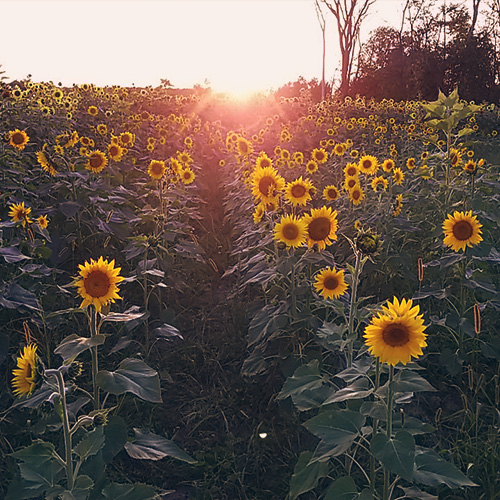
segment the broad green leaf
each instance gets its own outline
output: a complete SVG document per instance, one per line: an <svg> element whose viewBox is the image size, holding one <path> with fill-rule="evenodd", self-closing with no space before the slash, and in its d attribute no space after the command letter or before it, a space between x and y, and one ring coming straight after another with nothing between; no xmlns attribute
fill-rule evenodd
<svg viewBox="0 0 500 500"><path fill-rule="evenodd" d="M297 394L309 389L315 389L320 387L324 384L324 380L319 371L319 360L314 359L308 363L297 368L292 376L286 380L281 391L276 398L281 399L285 399L290 396Z"/></svg>
<svg viewBox="0 0 500 500"><path fill-rule="evenodd" d="M92 337L81 337L76 334L71 334L62 341L56 348L54 352L62 357L65 363L68 364L75 360L78 355L94 346L102 345L105 341L106 337L100 334Z"/></svg>
<svg viewBox="0 0 500 500"><path fill-rule="evenodd" d="M313 460L317 460L321 461L344 452L352 443L359 434L365 422L365 417L359 413L349 410L330 410L320 414L307 421L303 424L309 431L321 439L315 451Z"/></svg>
<svg viewBox="0 0 500 500"><path fill-rule="evenodd" d="M7 247L0 247L0 254L8 264L14 263L31 258L21 253L17 247L13 246Z"/></svg>
<svg viewBox="0 0 500 500"><path fill-rule="evenodd" d="M48 461L52 458L55 448L53 444L48 442L42 441L38 441L32 444L13 453L12 454L13 457L26 463L35 463L33 464L43 463Z"/></svg>
<svg viewBox="0 0 500 500"><path fill-rule="evenodd" d="M104 447L105 439L102 426L100 426L95 429L85 434L84 436L74 448L74 452L83 460L87 459L90 456L94 455L100 451Z"/></svg>
<svg viewBox="0 0 500 500"><path fill-rule="evenodd" d="M409 498L417 500L439 500L437 496L424 492L419 489L415 487L406 488L401 486L398 486L404 493L407 498Z"/></svg>
<svg viewBox="0 0 500 500"><path fill-rule="evenodd" d="M22 478L30 484L30 487L43 487L47 489L56 485L63 475L63 468L61 464L52 459L50 460L37 463L32 462L19 464L20 473Z"/></svg>
<svg viewBox="0 0 500 500"><path fill-rule="evenodd" d="M332 388L326 385L324 385L318 388L305 390L297 394L292 394L292 400L294 404L299 411L307 411L311 409L320 407L332 391Z"/></svg>
<svg viewBox="0 0 500 500"><path fill-rule="evenodd" d="M105 370L99 371L96 377L96 381L99 387L105 391L117 395L130 392L147 401L158 403L162 402L161 395L160 381L157 372L142 361L138 359L126 358L120 364L118 370L112 372Z"/></svg>
<svg viewBox="0 0 500 500"><path fill-rule="evenodd" d="M419 435L435 431L435 429L432 425L425 423L414 417L404 416L404 419L402 412L400 415L396 414L393 423L393 427L394 431L404 430L412 435Z"/></svg>
<svg viewBox="0 0 500 500"><path fill-rule="evenodd" d="M415 445L414 438L407 432L401 431L396 434L394 438L390 438L385 434L380 433L374 436L371 442L371 450L374 456L390 471L408 480L411 480L414 468L415 460Z"/></svg>
<svg viewBox="0 0 500 500"><path fill-rule="evenodd" d="M192 464L197 462L193 459L189 455L177 446L173 441L149 432L143 432L138 429L134 429L135 437L133 441L125 443L125 449L130 456L137 459L159 460L168 456Z"/></svg>
<svg viewBox="0 0 500 500"><path fill-rule="evenodd" d="M94 483L90 477L86 475L79 475L76 479L73 489L70 491L67 490L61 491L64 488L54 488L49 492L47 492L47 500L53 499L56 500L87 500Z"/></svg>
<svg viewBox="0 0 500 500"><path fill-rule="evenodd" d="M149 500L155 498L156 494L154 489L152 486L141 484L123 484L111 483L103 489L102 493L107 500Z"/></svg>
<svg viewBox="0 0 500 500"><path fill-rule="evenodd" d="M396 392L416 392L427 391L431 392L436 390L429 382L415 372L411 370L399 370L394 379L392 388Z"/></svg>
<svg viewBox="0 0 500 500"><path fill-rule="evenodd" d="M311 464L312 452L306 451L301 453L298 461L294 469L294 473L291 478L289 496L290 500L294 500L302 494L316 487L320 478L324 477L328 474L329 468L328 464L325 462L315 462Z"/></svg>
<svg viewBox="0 0 500 500"><path fill-rule="evenodd" d="M42 310L41 306L35 294L22 287L14 281L13 283L7 284L4 289L0 290L0 305L8 309L14 309L25 308L41 312Z"/></svg>
<svg viewBox="0 0 500 500"><path fill-rule="evenodd" d="M413 474L414 481L423 484L431 486L436 486L440 484L444 484L450 488L460 488L466 486L478 486L474 483L451 463L444 460L432 450L418 447L416 451L415 464L415 470Z"/></svg>
<svg viewBox="0 0 500 500"><path fill-rule="evenodd" d="M331 484L326 493L324 500L356 500L358 497L358 490L354 481L351 477L345 476L347 477L341 477L337 479Z"/></svg>
<svg viewBox="0 0 500 500"><path fill-rule="evenodd" d="M351 385L337 391L327 398L323 403L325 405L335 402L341 402L346 400L355 399L361 399L369 395L374 391L373 387L370 387L369 381L365 378L355 380Z"/></svg>
<svg viewBox="0 0 500 500"><path fill-rule="evenodd" d="M105 463L108 463L123 449L124 445L127 441L127 426L121 417L110 415L104 428L105 443L102 449L102 457Z"/></svg>
<svg viewBox="0 0 500 500"><path fill-rule="evenodd" d="M365 376L373 366L373 356L360 358L353 363L351 367L347 368L340 372L334 375L335 377L340 378L349 384L359 378Z"/></svg>

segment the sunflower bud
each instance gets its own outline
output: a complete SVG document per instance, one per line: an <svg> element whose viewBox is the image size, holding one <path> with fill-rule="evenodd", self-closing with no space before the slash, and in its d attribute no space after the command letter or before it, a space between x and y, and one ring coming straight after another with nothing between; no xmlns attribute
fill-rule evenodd
<svg viewBox="0 0 500 500"><path fill-rule="evenodd" d="M73 361L69 367L68 370L68 375L71 379L75 379L79 377L83 372L83 363L79 361Z"/></svg>
<svg viewBox="0 0 500 500"><path fill-rule="evenodd" d="M107 423L107 414L101 413L99 413L95 415L94 414L93 421L94 426L106 425Z"/></svg>

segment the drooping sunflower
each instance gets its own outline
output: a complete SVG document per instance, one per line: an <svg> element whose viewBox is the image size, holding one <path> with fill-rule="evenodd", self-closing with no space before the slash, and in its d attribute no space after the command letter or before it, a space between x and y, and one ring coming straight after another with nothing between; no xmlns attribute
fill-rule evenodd
<svg viewBox="0 0 500 500"><path fill-rule="evenodd" d="M307 229L307 244L309 248L313 248L316 244L320 250L324 250L327 245L331 245L337 238L336 232L338 227L337 212L328 207L324 206L322 208L316 209L311 209L311 213L304 215L304 219Z"/></svg>
<svg viewBox="0 0 500 500"><path fill-rule="evenodd" d="M180 180L181 180L183 184L187 185L191 184L194 180L195 179L195 175L192 169L188 167L185 167L180 174Z"/></svg>
<svg viewBox="0 0 500 500"><path fill-rule="evenodd" d="M311 156L312 160L319 164L322 164L326 162L328 158L328 153L322 148L316 148L312 150Z"/></svg>
<svg viewBox="0 0 500 500"><path fill-rule="evenodd" d="M406 365L412 358L417 358L423 354L422 348L427 346L423 316L418 305L414 306L411 299L407 300L403 299L399 301L395 296L392 302L388 301L377 316L372 317L371 323L366 327L364 336L369 352L383 363L387 363L394 366L400 362Z"/></svg>
<svg viewBox="0 0 500 500"><path fill-rule="evenodd" d="M29 344L23 348L23 352L18 356L16 364L17 366L13 371L13 380L12 378L13 393L17 396L21 397L31 395L40 384L42 380L38 369L39 361L36 352L37 346L33 344Z"/></svg>
<svg viewBox="0 0 500 500"><path fill-rule="evenodd" d="M244 156L248 156L252 153L253 149L253 147L250 141L249 141L243 137L239 136L237 139L236 144L236 148L239 155Z"/></svg>
<svg viewBox="0 0 500 500"><path fill-rule="evenodd" d="M108 162L108 158L104 153L99 150L95 150L90 152L85 166L86 169L94 173L100 173L106 166Z"/></svg>
<svg viewBox="0 0 500 500"><path fill-rule="evenodd" d="M24 202L14 204L10 206L9 215L14 223L21 223L23 227L26 227L26 224L30 224L34 221L30 218L31 211L31 207L25 207Z"/></svg>
<svg viewBox="0 0 500 500"><path fill-rule="evenodd" d="M343 270L338 271L334 268L328 267L318 273L315 278L314 286L317 292L321 294L324 298L329 299L338 298L344 294L349 286L346 284Z"/></svg>
<svg viewBox="0 0 500 500"><path fill-rule="evenodd" d="M24 149L29 140L29 136L25 132L18 129L9 132L8 137L10 146L11 146L21 151Z"/></svg>
<svg viewBox="0 0 500 500"><path fill-rule="evenodd" d="M148 168L148 173L151 178L155 180L158 180L162 178L165 174L167 169L164 161L158 160L151 160L149 165Z"/></svg>
<svg viewBox="0 0 500 500"><path fill-rule="evenodd" d="M340 193L338 189L335 185L328 185L324 188L323 193L323 198L328 201L334 201L338 199L340 195Z"/></svg>
<svg viewBox="0 0 500 500"><path fill-rule="evenodd" d="M396 197L393 207L392 215L396 217L400 215L403 207L403 195L399 193Z"/></svg>
<svg viewBox="0 0 500 500"><path fill-rule="evenodd" d="M462 159L462 152L455 148L451 148L450 152L449 153L449 157L451 164L452 168L457 166L461 163Z"/></svg>
<svg viewBox="0 0 500 500"><path fill-rule="evenodd" d="M449 215L442 225L445 236L443 242L456 252L465 250L467 246L470 247L479 243L483 240L481 233L482 224L477 221L477 217L472 215L472 210L465 212L461 212L455 211L453 215Z"/></svg>
<svg viewBox="0 0 500 500"><path fill-rule="evenodd" d="M272 167L256 167L251 177L252 193L255 198L265 203L274 200L279 193L284 189L285 181L283 177Z"/></svg>
<svg viewBox="0 0 500 500"><path fill-rule="evenodd" d="M352 204L356 206L360 205L362 201L364 198L364 192L359 183L356 183L355 186L348 191L349 194L349 198Z"/></svg>
<svg viewBox="0 0 500 500"><path fill-rule="evenodd" d="M279 223L276 224L274 230L274 238L290 247L299 247L305 243L307 234L307 227L303 218L300 218L294 215L284 215Z"/></svg>
<svg viewBox="0 0 500 500"><path fill-rule="evenodd" d="M400 168L396 168L394 169L393 170L393 180L394 184L399 185L401 185L404 179L404 174Z"/></svg>
<svg viewBox="0 0 500 500"><path fill-rule="evenodd" d="M361 172L367 175L373 175L377 172L378 166L378 161L376 157L369 155L365 155L360 158L358 163L358 167Z"/></svg>
<svg viewBox="0 0 500 500"><path fill-rule="evenodd" d="M294 206L300 205L304 206L312 199L311 194L311 189L313 186L310 180L306 178L303 181L302 176L300 178L288 183L285 189L285 199L289 202Z"/></svg>
<svg viewBox="0 0 500 500"><path fill-rule="evenodd" d="M382 176L377 176L372 179L371 186L373 190L373 191L377 191L380 187L383 190L387 190L388 185L388 181Z"/></svg>
<svg viewBox="0 0 500 500"><path fill-rule="evenodd" d="M45 172L49 173L49 175L53 176L57 176L57 171L48 155L42 150L37 152L36 151L36 155L37 161Z"/></svg>
<svg viewBox="0 0 500 500"><path fill-rule="evenodd" d="M265 213L265 205L261 203L259 203L255 208L253 214L253 220L255 224L260 223Z"/></svg>
<svg viewBox="0 0 500 500"><path fill-rule="evenodd" d="M118 294L119 290L117 284L125 279L119 275L121 268L114 268L115 261L108 262L101 257L96 261L93 259L83 265L79 264L80 272L79 270L80 279L75 280L75 284L78 288L78 294L84 299L79 307L84 308L93 304L97 311L101 312L102 307L106 307L109 303L114 303L116 299L122 299Z"/></svg>

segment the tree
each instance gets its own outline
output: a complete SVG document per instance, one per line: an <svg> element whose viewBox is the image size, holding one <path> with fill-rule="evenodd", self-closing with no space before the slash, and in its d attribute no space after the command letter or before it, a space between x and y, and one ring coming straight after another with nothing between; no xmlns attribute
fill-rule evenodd
<svg viewBox="0 0 500 500"><path fill-rule="evenodd" d="M338 91L341 97L345 96L349 93L355 49L359 39L359 35L362 22L365 18L371 5L376 1L374 0L322 0L335 17L337 24L337 28L341 53L341 81Z"/></svg>

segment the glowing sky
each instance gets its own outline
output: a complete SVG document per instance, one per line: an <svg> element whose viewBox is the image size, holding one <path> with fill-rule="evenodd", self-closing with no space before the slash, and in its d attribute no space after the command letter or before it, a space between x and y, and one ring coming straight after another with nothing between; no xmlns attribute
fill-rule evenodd
<svg viewBox="0 0 500 500"><path fill-rule="evenodd" d="M115 84L143 86L160 84L161 78L168 78L175 87L191 87L195 84L205 85L205 79L213 90L237 93L276 88L303 75L307 79L321 76L322 38L313 0L26 0L0 0L0 10L3 22L0 31L0 68L10 80L22 79L31 73L33 81L51 81L65 85L87 82L102 86ZM363 27L364 37L378 25L399 25L402 0L376 0ZM333 15L325 10L327 25L327 80L337 75L340 59L336 41Z"/></svg>

